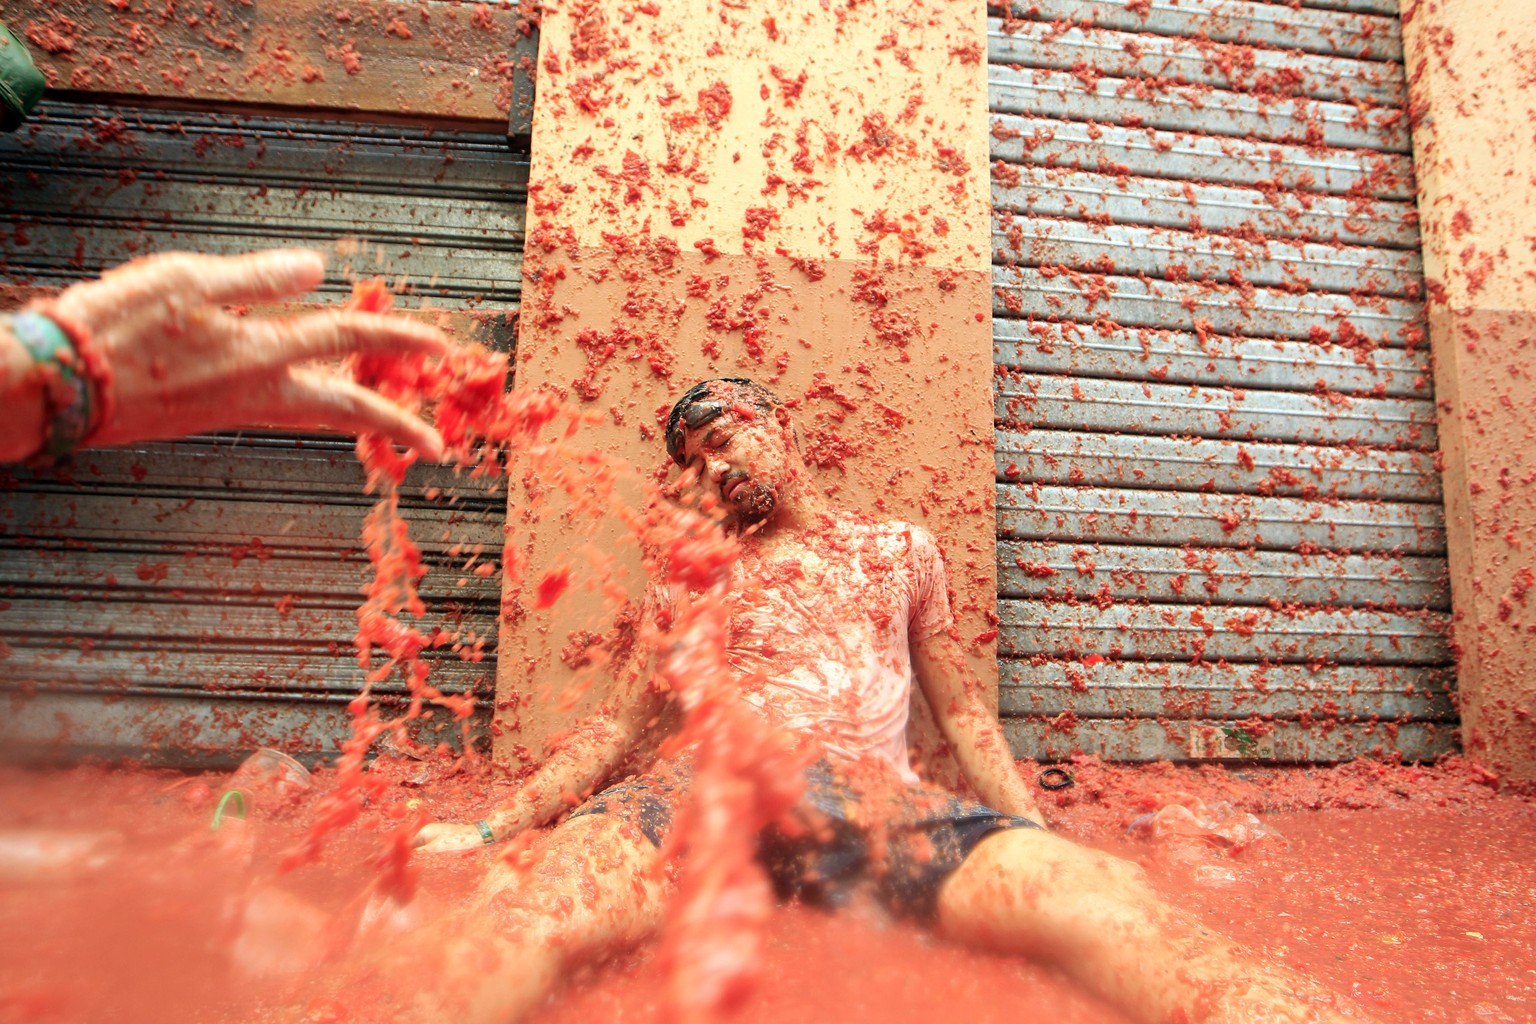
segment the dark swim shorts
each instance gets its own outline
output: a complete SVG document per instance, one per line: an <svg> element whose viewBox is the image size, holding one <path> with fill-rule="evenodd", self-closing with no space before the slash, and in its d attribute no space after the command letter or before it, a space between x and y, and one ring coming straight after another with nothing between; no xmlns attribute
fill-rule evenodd
<svg viewBox="0 0 1536 1024"><path fill-rule="evenodd" d="M903 784L882 772L874 785L859 772L846 772L820 761L805 770L806 794L784 821L764 831L759 841L759 859L769 872L781 897L829 906L842 906L861 891L870 891L893 913L930 922L936 915L939 888L984 838L999 830L1042 827L1026 818L1009 815L930 786ZM636 826L659 849L670 834L676 802L688 791L687 770L668 768L627 779L603 790L572 812L571 817L603 813L617 815Z"/></svg>

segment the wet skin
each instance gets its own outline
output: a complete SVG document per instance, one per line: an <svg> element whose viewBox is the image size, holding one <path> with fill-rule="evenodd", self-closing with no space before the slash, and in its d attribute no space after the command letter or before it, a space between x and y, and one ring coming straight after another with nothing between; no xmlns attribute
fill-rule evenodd
<svg viewBox="0 0 1536 1024"><path fill-rule="evenodd" d="M793 443L787 413L781 408L771 415L743 406L739 406L687 432L683 449L685 468L681 488L695 488L702 504L716 503L730 524L743 531L763 528L786 504L799 512L822 512L826 502L814 500L805 484L804 466L795 467L787 456L787 446Z"/></svg>

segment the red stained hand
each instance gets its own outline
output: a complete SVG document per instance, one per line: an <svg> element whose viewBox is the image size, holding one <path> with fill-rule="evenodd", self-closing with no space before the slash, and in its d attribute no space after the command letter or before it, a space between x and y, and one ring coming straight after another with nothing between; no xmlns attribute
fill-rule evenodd
<svg viewBox="0 0 1536 1024"><path fill-rule="evenodd" d="M272 250L229 257L171 253L136 260L64 291L52 306L61 318L83 328L107 369L111 408L89 443L105 445L176 437L195 432L254 426L347 433L378 432L434 461L443 457L443 442L438 432L418 417L336 371L309 364L355 353L444 353L449 340L436 328L403 316L337 309L294 318L238 317L223 306L278 301L308 293L324 279L324 258L309 250Z"/></svg>

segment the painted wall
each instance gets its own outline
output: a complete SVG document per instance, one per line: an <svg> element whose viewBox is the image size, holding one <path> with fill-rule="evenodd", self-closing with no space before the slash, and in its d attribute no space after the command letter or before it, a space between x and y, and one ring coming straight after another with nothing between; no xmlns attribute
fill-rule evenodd
<svg viewBox="0 0 1536 1024"><path fill-rule="evenodd" d="M1536 0L1433 0L1404 4L1404 37L1415 127L1414 137L1440 426L1464 747L1468 754L1513 782L1536 785L1536 583L1536 258L1536 44L1529 27L1536 22Z"/></svg>
<svg viewBox="0 0 1536 1024"><path fill-rule="evenodd" d="M720 0L660 0L623 4L561 0L545 7L541 30L518 378L520 385L548 387L602 415L582 443L622 454L647 472L667 469L659 425L678 394L704 376L751 376L794 403L802 442L823 486L840 502L927 523L946 549L961 630L981 679L995 690L995 558L984 10L979 0L731 3ZM498 685L501 760L536 757L546 739L600 699L604 681L583 679L559 657L579 630L605 629L603 601L562 600L549 612L536 611L527 593L511 593L502 632ZM545 515L534 524L514 491L509 519L530 562L529 581L566 559L590 531Z"/></svg>

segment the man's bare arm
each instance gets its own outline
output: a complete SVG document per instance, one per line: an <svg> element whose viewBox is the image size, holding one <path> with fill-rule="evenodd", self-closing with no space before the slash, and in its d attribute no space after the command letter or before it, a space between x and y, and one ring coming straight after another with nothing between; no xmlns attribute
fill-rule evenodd
<svg viewBox="0 0 1536 1024"><path fill-rule="evenodd" d="M483 821L492 834L487 840L478 824L432 823L418 832L414 842L425 852L444 852L504 840L527 829L541 827L609 777L636 746L660 711L661 697L650 685L644 657L636 655L624 667L608 708L588 717L576 726L510 800L488 813Z"/></svg>
<svg viewBox="0 0 1536 1024"><path fill-rule="evenodd" d="M996 810L1045 824L1032 789L1019 773L996 715L982 702L979 682L970 670L960 645L948 634L940 634L911 644L914 673L934 712L942 734L950 744L965 775L982 800Z"/></svg>
<svg viewBox="0 0 1536 1024"><path fill-rule="evenodd" d="M641 674L637 667L634 681L619 688L620 701L608 711L601 711L580 722L524 784L511 801L487 815L486 820L498 842L527 828L543 826L571 805L571 799L583 798L611 775L636 746L659 711L657 695L640 678Z"/></svg>

